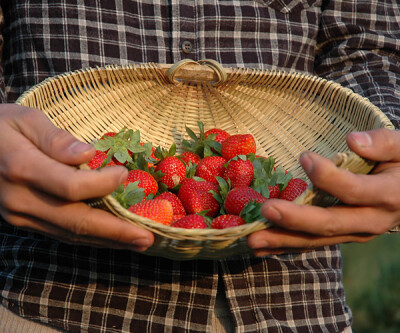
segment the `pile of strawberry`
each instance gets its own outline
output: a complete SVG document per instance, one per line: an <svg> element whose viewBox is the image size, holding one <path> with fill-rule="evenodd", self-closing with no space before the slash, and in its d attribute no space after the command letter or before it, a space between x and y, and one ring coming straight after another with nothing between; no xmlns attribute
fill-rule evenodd
<svg viewBox="0 0 400 333"><path fill-rule="evenodd" d="M175 143L168 149L161 147L154 148L152 143L141 143L140 132L129 129L123 129L119 132L110 132L105 134L95 143L96 154L89 164L90 169L95 169L117 165L124 165L129 171L127 180L112 194L123 207L136 214L166 225L183 228L207 228L222 229L253 222L260 219L260 205L270 198L278 198L292 201L305 191L307 183L300 178L295 178L282 167L276 165L273 157L266 158L256 155L256 143L252 134L239 134L231 135L222 129L214 128L204 131L203 123L199 122L199 134L186 127L190 139L183 141L184 152L177 155Z"/></svg>

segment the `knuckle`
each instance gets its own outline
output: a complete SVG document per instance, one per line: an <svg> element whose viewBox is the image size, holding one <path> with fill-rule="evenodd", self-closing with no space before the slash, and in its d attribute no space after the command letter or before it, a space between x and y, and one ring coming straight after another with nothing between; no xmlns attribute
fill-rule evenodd
<svg viewBox="0 0 400 333"><path fill-rule="evenodd" d="M336 196L342 201L348 204L356 204L360 202L365 196L365 181L358 177L360 176L355 174L347 173L348 177L346 181L342 184L341 189L337 190Z"/></svg>
<svg viewBox="0 0 400 333"><path fill-rule="evenodd" d="M81 185L79 181L72 181L72 179L65 179L65 180L62 185L63 187L63 191L62 191L64 198L74 202L82 200L81 196L82 188L81 190Z"/></svg>
<svg viewBox="0 0 400 333"><path fill-rule="evenodd" d="M382 132L385 138L385 149L387 149L387 151L391 151L399 149L398 148L398 137L393 135L393 133L399 133L397 132L393 132L393 130L390 130L386 128L384 128L383 127Z"/></svg>
<svg viewBox="0 0 400 333"><path fill-rule="evenodd" d="M21 120L25 123L32 123L37 117L41 115L41 111L38 110L33 108L18 108L18 115L20 119Z"/></svg>
<svg viewBox="0 0 400 333"><path fill-rule="evenodd" d="M0 171L3 177L11 181L16 182L26 179L27 172L29 171L29 165L26 161L26 157L18 152L11 152L3 158L1 164Z"/></svg>
<svg viewBox="0 0 400 333"><path fill-rule="evenodd" d="M392 211L396 211L400 210L400 195L386 195L384 199L384 205L388 210Z"/></svg>
<svg viewBox="0 0 400 333"><path fill-rule="evenodd" d="M8 211L9 212L22 212L24 211L22 201L15 195L10 191L7 195L2 195L0 196L1 204L2 208Z"/></svg>
<svg viewBox="0 0 400 333"><path fill-rule="evenodd" d="M385 224L379 224L375 226L372 231L373 234L378 235L385 234L383 233L387 232L390 228L391 227Z"/></svg>
<svg viewBox="0 0 400 333"><path fill-rule="evenodd" d="M70 229L73 234L75 235L82 236L86 236L90 234L90 221L86 214L80 220L75 223L72 224Z"/></svg>
<svg viewBox="0 0 400 333"><path fill-rule="evenodd" d="M59 129L55 127L52 128L47 131L46 130L45 136L46 136L43 141L46 144L49 151L53 151L57 149L58 147L63 146L65 142L69 142L71 138L70 134L65 131Z"/></svg>
<svg viewBox="0 0 400 333"><path fill-rule="evenodd" d="M327 237L329 237L337 235L339 228L337 221L333 220L335 219L331 219L327 221L327 222L324 226L321 232L321 235Z"/></svg>

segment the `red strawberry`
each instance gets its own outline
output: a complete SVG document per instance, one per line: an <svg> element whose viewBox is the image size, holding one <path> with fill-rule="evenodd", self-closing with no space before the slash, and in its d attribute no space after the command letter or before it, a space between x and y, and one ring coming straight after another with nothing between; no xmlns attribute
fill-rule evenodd
<svg viewBox="0 0 400 333"><path fill-rule="evenodd" d="M267 199L259 193L252 188L247 186L240 186L242 187L237 187L229 191L225 198L224 205L225 210L230 214L236 215L240 215L240 213L245 205L251 201L255 201L258 203L264 203Z"/></svg>
<svg viewBox="0 0 400 333"><path fill-rule="evenodd" d="M218 202L210 191L218 192L218 185L214 183L207 181L197 181L193 179L189 178L184 181L179 189L178 196L186 210L187 214L199 213L208 209L207 216L214 216L219 212L220 206Z"/></svg>
<svg viewBox="0 0 400 333"><path fill-rule="evenodd" d="M225 167L224 166L227 161L226 159L220 156L209 156L202 159L197 166L196 169L195 175L204 179L208 181L217 183L216 176L222 177L225 171Z"/></svg>
<svg viewBox="0 0 400 333"><path fill-rule="evenodd" d="M217 134L217 135L214 140L222 144L222 143L226 138L230 136L231 135L224 130L217 128L213 128L208 130L204 133L204 137L206 138L210 135L213 134Z"/></svg>
<svg viewBox="0 0 400 333"><path fill-rule="evenodd" d="M96 169L100 168L107 157L107 153L99 150L96 150L96 152L93 158L88 162L88 166L92 169ZM117 164L112 161L106 166L113 166Z"/></svg>
<svg viewBox="0 0 400 333"><path fill-rule="evenodd" d="M202 180L198 180L191 178L187 178L185 179L184 179L179 190L180 192L185 193L191 190L198 190L207 192L211 190L217 191L219 186L215 183L207 181ZM179 192L178 195L179 197Z"/></svg>
<svg viewBox="0 0 400 333"><path fill-rule="evenodd" d="M227 182L230 178L231 188L242 186L250 186L251 183L254 177L254 167L252 162L248 159L243 160L239 158L238 159L234 159L230 161L227 167L224 172L223 177Z"/></svg>
<svg viewBox="0 0 400 333"><path fill-rule="evenodd" d="M161 200L149 200L138 203L131 206L127 209L133 213L152 220L159 223L166 225L170 225L173 219L173 209L171 204L169 201L160 199Z"/></svg>
<svg viewBox="0 0 400 333"><path fill-rule="evenodd" d="M307 183L305 181L300 178L292 178L288 183L286 187L284 188L280 194L279 199L287 200L289 201L293 201L305 191L307 187Z"/></svg>
<svg viewBox="0 0 400 333"><path fill-rule="evenodd" d="M161 172L164 174L161 178L161 181L170 189L174 187L182 182L186 175L186 168L184 163L175 156L167 156L156 165L155 172Z"/></svg>
<svg viewBox="0 0 400 333"><path fill-rule="evenodd" d="M129 170L127 179L124 184L125 188L129 183L132 183L138 181L139 181L138 187L143 188L146 198L149 194L153 194L156 195L158 190L158 184L154 177L148 172L142 170L136 169L130 171Z"/></svg>
<svg viewBox="0 0 400 333"><path fill-rule="evenodd" d="M201 159L198 155L193 152L186 151L188 152L183 152L181 155L180 154L181 158L186 165L189 165L189 163L196 164L198 164L199 163Z"/></svg>
<svg viewBox="0 0 400 333"><path fill-rule="evenodd" d="M208 228L208 226L206 222L206 218L204 216L196 214L190 214L172 223L171 226L174 227L189 229L203 229Z"/></svg>
<svg viewBox="0 0 400 333"><path fill-rule="evenodd" d="M241 217L236 215L226 214L225 215L221 215L213 219L212 224L212 228L215 229L223 229L231 227L243 225L247 222Z"/></svg>
<svg viewBox="0 0 400 333"><path fill-rule="evenodd" d="M186 212L184 207L181 201L176 194L175 194L171 192L163 192L163 193L156 197L155 200L157 200L161 199L169 201L171 203L173 210L173 221L175 221L181 218L186 215Z"/></svg>
<svg viewBox="0 0 400 333"><path fill-rule="evenodd" d="M102 135L101 139L103 139L108 136L110 137L114 137L117 133L112 131L110 132L108 132Z"/></svg>
<svg viewBox="0 0 400 333"><path fill-rule="evenodd" d="M253 135L249 134L238 134L236 135L232 135L225 139L222 144L221 150L221 154L225 159L229 160L239 155L244 155L251 154L256 152L256 143Z"/></svg>
<svg viewBox="0 0 400 333"><path fill-rule="evenodd" d="M273 186L268 185L268 187L267 185L269 192L269 197L270 199L274 198L278 198L280 194L280 189L278 184L277 184Z"/></svg>

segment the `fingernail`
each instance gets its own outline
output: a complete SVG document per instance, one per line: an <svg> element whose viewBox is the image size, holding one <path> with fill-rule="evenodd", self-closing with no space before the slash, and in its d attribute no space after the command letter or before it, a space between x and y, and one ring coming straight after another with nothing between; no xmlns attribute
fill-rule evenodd
<svg viewBox="0 0 400 333"><path fill-rule="evenodd" d="M87 144L83 142L78 141L74 141L69 147L70 152L74 155L78 155L91 149L93 147L89 144Z"/></svg>
<svg viewBox="0 0 400 333"><path fill-rule="evenodd" d="M140 252L145 251L151 244L149 239L145 238L139 238L141 239L136 239L131 243L132 250Z"/></svg>
<svg viewBox="0 0 400 333"><path fill-rule="evenodd" d="M127 178L128 172L127 168L125 168L124 167L123 172L122 171L119 179L119 184L121 184L125 182Z"/></svg>
<svg viewBox="0 0 400 333"><path fill-rule="evenodd" d="M364 148L368 147L372 145L372 139L370 135L368 133L364 132L353 132L351 134L354 140L359 146Z"/></svg>
<svg viewBox="0 0 400 333"><path fill-rule="evenodd" d="M267 208L264 213L265 217L273 221L279 221L283 218L282 217L280 213L276 208L272 207L267 207Z"/></svg>
<svg viewBox="0 0 400 333"><path fill-rule="evenodd" d="M300 162L303 168L307 174L310 174L312 170L313 166L313 162L311 158L310 159L310 154L307 152L305 152L301 154L300 158Z"/></svg>
<svg viewBox="0 0 400 333"><path fill-rule="evenodd" d="M258 240L253 243L249 245L252 247L250 248L255 249L260 249L268 247L268 242L264 240Z"/></svg>

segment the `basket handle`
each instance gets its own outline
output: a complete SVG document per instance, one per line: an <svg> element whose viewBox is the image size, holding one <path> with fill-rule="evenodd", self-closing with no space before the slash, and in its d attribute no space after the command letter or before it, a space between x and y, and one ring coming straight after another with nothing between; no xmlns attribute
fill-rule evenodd
<svg viewBox="0 0 400 333"><path fill-rule="evenodd" d="M207 59L196 61L189 59L183 59L170 67L166 72L167 77L171 82L176 84L180 82L179 80L210 81L212 82L211 85L216 86L226 81L227 77L227 73L225 69L216 61L211 59ZM179 70L180 74L178 79L175 78ZM212 69L212 72L206 69L209 68ZM181 70L184 66L186 70ZM205 66L208 68L203 68Z"/></svg>

